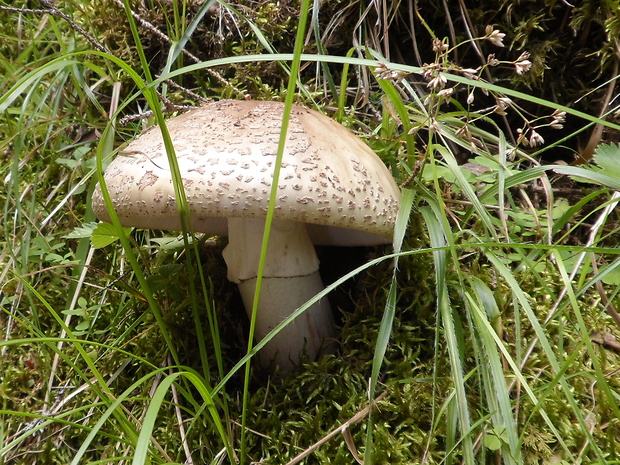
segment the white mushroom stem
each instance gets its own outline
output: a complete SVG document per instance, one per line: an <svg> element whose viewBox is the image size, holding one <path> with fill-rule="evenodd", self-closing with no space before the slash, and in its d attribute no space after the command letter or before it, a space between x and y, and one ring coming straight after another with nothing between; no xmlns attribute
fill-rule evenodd
<svg viewBox="0 0 620 465"><path fill-rule="evenodd" d="M273 220L271 229L256 319L255 338L260 341L278 324L324 288L318 272L319 262L304 224L290 221ZM288 325L260 351L261 364L267 364L274 360L284 370L297 364L304 350L311 359L315 359L334 334L333 316L327 298L323 298ZM222 252L228 268L228 279L238 284L248 316L251 317L260 254L265 223L263 219L228 218L229 243Z"/></svg>

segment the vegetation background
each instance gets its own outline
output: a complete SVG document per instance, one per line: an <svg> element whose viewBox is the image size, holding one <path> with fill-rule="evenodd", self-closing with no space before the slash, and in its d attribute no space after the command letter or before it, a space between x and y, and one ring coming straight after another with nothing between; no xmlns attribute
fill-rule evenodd
<svg viewBox="0 0 620 465"><path fill-rule="evenodd" d="M620 387L618 216L620 161L617 89L620 7L617 1L512 1L332 0L322 1L76 0L0 1L0 161L2 217L0 233L0 464L149 463L433 463L619 463ZM262 372L253 365L245 314L234 284L228 283L221 254L225 239L126 229L96 223L88 201L107 161L144 128L206 99L246 98L296 101L327 113L364 138L389 166L403 193L393 248L318 251L341 334L337 353L301 365L294 373Z"/></svg>

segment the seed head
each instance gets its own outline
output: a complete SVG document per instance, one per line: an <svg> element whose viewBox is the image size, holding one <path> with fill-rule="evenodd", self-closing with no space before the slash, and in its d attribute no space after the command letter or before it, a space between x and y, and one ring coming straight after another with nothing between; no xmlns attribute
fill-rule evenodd
<svg viewBox="0 0 620 465"><path fill-rule="evenodd" d="M435 89L443 89L447 81L446 77L441 74L438 74L430 80L427 85L428 88Z"/></svg>
<svg viewBox="0 0 620 465"><path fill-rule="evenodd" d="M563 128L563 124L565 121L566 113L565 111L555 110L551 116L552 118L552 122L550 123L550 127L554 129L561 129Z"/></svg>
<svg viewBox="0 0 620 465"><path fill-rule="evenodd" d="M523 75L531 69L532 63L528 58L530 57L529 52L523 52L516 61L515 64L516 73L519 75Z"/></svg>
<svg viewBox="0 0 620 465"><path fill-rule="evenodd" d="M489 54L487 58L487 62L489 66L496 66L500 64L499 60L496 59L495 54Z"/></svg>
<svg viewBox="0 0 620 465"><path fill-rule="evenodd" d="M454 89L453 87L449 87L451 88L446 88L439 91L438 95L447 99L449 99L453 93Z"/></svg>
<svg viewBox="0 0 620 465"><path fill-rule="evenodd" d="M506 109L513 104L512 100L506 97L499 97L497 98L496 99L496 105L493 111L498 114L501 115L506 115Z"/></svg>
<svg viewBox="0 0 620 465"><path fill-rule="evenodd" d="M471 68L461 68L460 71L463 76L469 79L476 80L480 79L479 78L478 74L480 70L480 67L479 67L475 69Z"/></svg>
<svg viewBox="0 0 620 465"><path fill-rule="evenodd" d="M496 29L493 29L493 26L487 25L485 31L486 34L484 38L490 41L494 45L500 47L504 47L503 40L506 35L507 34L503 33Z"/></svg>
<svg viewBox="0 0 620 465"><path fill-rule="evenodd" d="M378 79L385 80L390 80L396 82L401 80L406 77L408 73L403 71L390 69L385 63L379 63L375 69L375 72Z"/></svg>
<svg viewBox="0 0 620 465"><path fill-rule="evenodd" d="M539 145L543 145L544 144L544 140L542 136L538 133L536 131L532 130L530 136L529 142L532 147L535 147Z"/></svg>
<svg viewBox="0 0 620 465"><path fill-rule="evenodd" d="M434 52L444 52L448 49L448 45L445 41L435 38L437 39L433 39L432 44L432 48Z"/></svg>

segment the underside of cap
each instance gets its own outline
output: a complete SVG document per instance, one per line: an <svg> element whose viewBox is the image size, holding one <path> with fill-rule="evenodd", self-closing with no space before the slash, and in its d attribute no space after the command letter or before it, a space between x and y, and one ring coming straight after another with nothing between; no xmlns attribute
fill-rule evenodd
<svg viewBox="0 0 620 465"><path fill-rule="evenodd" d="M300 106L293 106L279 180L275 218L307 223L310 236L316 245L373 245L390 242L398 207L399 191L388 169L371 149L346 128L324 115ZM284 107L278 102L240 101L227 100L208 104L171 119L167 123L181 173L194 231L226 236L227 230L226 217L263 218L268 206ZM152 229L181 230L169 164L160 129L154 126L136 138L108 167L104 176L114 207L123 225ZM92 199L93 209L99 219L106 221L109 217L98 185Z"/></svg>

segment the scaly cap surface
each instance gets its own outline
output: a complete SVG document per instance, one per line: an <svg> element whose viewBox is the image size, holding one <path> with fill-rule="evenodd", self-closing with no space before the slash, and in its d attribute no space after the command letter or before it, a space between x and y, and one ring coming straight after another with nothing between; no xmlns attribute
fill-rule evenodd
<svg viewBox="0 0 620 465"><path fill-rule="evenodd" d="M275 218L307 223L310 236L316 245L371 245L389 242L398 210L399 191L389 171L378 156L353 133L327 116L301 106L294 106L290 118L288 136L281 169ZM223 235L227 232L226 217L257 218L264 216L268 205L284 105L278 102L244 101L226 100L209 104L169 120L167 124L175 149L194 229L200 232ZM136 138L106 169L105 178L114 206L122 224L139 228L177 230L181 229L167 157L159 128L152 127ZM98 219L110 220L98 185L91 200Z"/></svg>

